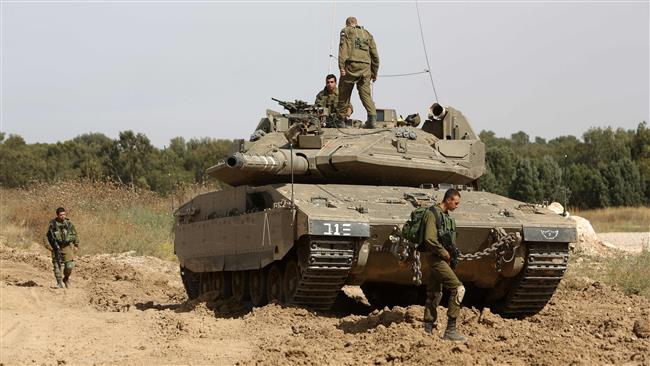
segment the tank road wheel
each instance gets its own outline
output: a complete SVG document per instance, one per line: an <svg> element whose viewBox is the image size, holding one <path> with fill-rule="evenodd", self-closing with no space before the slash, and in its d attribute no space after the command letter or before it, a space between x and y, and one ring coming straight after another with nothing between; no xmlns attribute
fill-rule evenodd
<svg viewBox="0 0 650 366"><path fill-rule="evenodd" d="M283 291L285 296L286 303L291 303L294 301L294 297L298 288L301 277L300 269L294 259L290 259L287 263L284 270L284 274L282 283L283 287Z"/></svg>
<svg viewBox="0 0 650 366"><path fill-rule="evenodd" d="M215 272L213 275L213 291L215 291L220 299L228 299L231 295L231 286L229 273L225 272Z"/></svg>
<svg viewBox="0 0 650 366"><path fill-rule="evenodd" d="M269 302L274 301L283 302L283 273L282 269L279 264L275 263L269 268L267 275L267 293Z"/></svg>
<svg viewBox="0 0 650 366"><path fill-rule="evenodd" d="M199 285L200 283L200 294L205 294L211 291L214 291L213 277L213 273L209 272L204 272L200 274Z"/></svg>
<svg viewBox="0 0 650 366"><path fill-rule="evenodd" d="M190 300L195 299L199 296L201 291L200 282L200 277L193 272L183 267L180 268L182 281L187 294Z"/></svg>
<svg viewBox="0 0 650 366"><path fill-rule="evenodd" d="M250 297L251 301L254 306L263 306L267 304L266 281L266 272L263 268L258 270L253 270L249 272L249 289Z"/></svg>
<svg viewBox="0 0 650 366"><path fill-rule="evenodd" d="M236 271L231 273L231 279L232 295L234 299L241 302L246 301L250 297L249 290L249 280L248 271Z"/></svg>

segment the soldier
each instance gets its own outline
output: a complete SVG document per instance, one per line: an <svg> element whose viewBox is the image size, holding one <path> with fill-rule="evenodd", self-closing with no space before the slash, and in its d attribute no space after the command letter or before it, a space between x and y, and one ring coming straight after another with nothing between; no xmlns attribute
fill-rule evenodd
<svg viewBox="0 0 650 366"><path fill-rule="evenodd" d="M449 211L454 211L460 203L460 192L452 188L446 191L442 202L428 210L425 215L425 231L424 242L427 246L428 251L432 252L431 271L426 291L427 295L424 318L426 332L432 334L437 318L437 308L442 297L442 288L450 291L448 306L448 320L447 327L444 333L443 339L455 341L463 341L467 339L456 330L456 320L460 311L460 306L466 290L449 264L455 262L452 257L455 246L456 229L455 220L449 215Z"/></svg>
<svg viewBox="0 0 650 366"><path fill-rule="evenodd" d="M376 46L372 35L365 29L357 25L357 19L353 17L346 18L346 27L342 29L340 34L339 57L340 80L339 81L339 96L337 108L340 116L344 115L350 103L350 99L353 87L356 84L360 99L367 112L366 128L374 128L377 116L375 105L372 99L370 88L370 82L376 80L379 66L379 58Z"/></svg>
<svg viewBox="0 0 650 366"><path fill-rule="evenodd" d="M324 88L317 95L314 104L318 106L327 108L332 115L336 110L339 95L337 85L336 86L337 80L336 75L330 74L326 76L326 83Z"/></svg>
<svg viewBox="0 0 650 366"><path fill-rule="evenodd" d="M70 288L70 276L74 267L74 254L79 250L79 243L75 227L70 220L66 218L66 213L63 207L56 208L56 218L52 219L49 224L46 236L50 246L49 250L52 252L52 260L54 269L54 273L57 283L57 287L62 289L65 284L65 288ZM63 279L61 272L61 265L63 265Z"/></svg>

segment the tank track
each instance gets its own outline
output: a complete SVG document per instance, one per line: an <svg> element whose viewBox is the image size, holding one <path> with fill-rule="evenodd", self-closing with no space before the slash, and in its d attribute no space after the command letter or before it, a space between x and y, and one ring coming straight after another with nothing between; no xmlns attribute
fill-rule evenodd
<svg viewBox="0 0 650 366"><path fill-rule="evenodd" d="M355 249L354 242L350 240L333 240L329 238L312 237L308 244L308 249L305 254L301 276L294 296L290 303L308 307L317 310L329 310L332 306L345 283L354 263Z"/></svg>
<svg viewBox="0 0 650 366"><path fill-rule="evenodd" d="M519 318L533 315L541 311L553 295L567 268L569 256L569 248L568 243L544 243L526 242L528 253L524 270L507 296L500 313L507 317Z"/></svg>

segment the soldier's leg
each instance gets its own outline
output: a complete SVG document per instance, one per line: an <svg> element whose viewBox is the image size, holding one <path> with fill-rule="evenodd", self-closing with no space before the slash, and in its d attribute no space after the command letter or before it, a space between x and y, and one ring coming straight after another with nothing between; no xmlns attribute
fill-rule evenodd
<svg viewBox="0 0 650 366"><path fill-rule="evenodd" d="M359 93L359 96L363 105L367 112L368 120L367 127L374 128L377 113L374 101L372 100L371 89L371 81L370 76L363 76L357 84L357 88Z"/></svg>
<svg viewBox="0 0 650 366"><path fill-rule="evenodd" d="M345 116L345 113L350 104L350 101L352 90L355 84L356 78L349 75L345 75L340 78L338 87L339 91L337 107L337 112L340 117Z"/></svg>
<svg viewBox="0 0 650 366"><path fill-rule="evenodd" d="M430 275L429 282L427 283L426 292L427 297L426 298L424 314L424 328L426 333L431 334L433 333L433 329L437 327L437 308L440 303L442 295L442 287L440 283L435 275Z"/></svg>
<svg viewBox="0 0 650 366"><path fill-rule="evenodd" d="M75 265L74 258L74 250L72 245L66 245L61 251L62 260L64 264L63 273L63 282L66 288L70 288L71 284L70 283L70 276Z"/></svg>
<svg viewBox="0 0 650 366"><path fill-rule="evenodd" d="M57 283L57 287L62 288L63 286L62 277L62 273L61 269L60 264L54 257L54 255L52 256L53 270Z"/></svg>
<svg viewBox="0 0 650 366"><path fill-rule="evenodd" d="M450 295L448 306L448 316L455 318L458 316L461 302L465 291L462 284L454 272L450 267L446 261L436 258L431 263L432 270L439 276L438 278L444 289L450 291Z"/></svg>
<svg viewBox="0 0 650 366"><path fill-rule="evenodd" d="M426 286L426 298L424 314L424 321L427 322L435 323L437 319L437 307L440 303L442 295L442 288L440 283L434 275L431 275L428 282Z"/></svg>
<svg viewBox="0 0 650 366"><path fill-rule="evenodd" d="M456 330L456 320L460 312L460 307L466 290L456 275L446 262L442 260L436 263L436 268L440 274L443 288L450 290L450 295L448 305L448 320L447 327L444 334L443 339L455 341L463 341L467 339Z"/></svg>
<svg viewBox="0 0 650 366"><path fill-rule="evenodd" d="M70 276L75 265L75 261L66 261L64 265L63 275L63 282L66 288L70 288L71 286L70 280Z"/></svg>

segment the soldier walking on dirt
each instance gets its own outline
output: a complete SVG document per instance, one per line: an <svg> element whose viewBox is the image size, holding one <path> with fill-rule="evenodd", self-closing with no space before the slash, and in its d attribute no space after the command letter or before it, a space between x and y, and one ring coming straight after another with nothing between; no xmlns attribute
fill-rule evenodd
<svg viewBox="0 0 650 366"><path fill-rule="evenodd" d="M66 218L66 210L62 207L56 208L56 218L52 219L49 224L46 236L50 247L48 248L52 253L52 261L54 269L54 273L57 283L57 288L70 288L70 276L74 267L74 254L79 250L79 243L76 229L70 220ZM63 265L63 278L61 271Z"/></svg>
<svg viewBox="0 0 650 366"><path fill-rule="evenodd" d="M449 211L454 211L460 203L460 192L452 188L446 191L442 202L431 207L425 214L425 231L424 242L427 248L432 254L430 275L426 291L427 296L424 315L425 329L427 333L432 334L437 320L437 308L442 297L442 289L449 290L450 294L448 305L448 323L442 339L457 341L463 341L467 339L456 330L456 321L460 311L460 305L465 293L464 287L452 269L455 265L456 255L455 245L456 229L455 220L449 215Z"/></svg>
<svg viewBox="0 0 650 366"><path fill-rule="evenodd" d="M375 105L371 95L371 89L370 82L377 79L379 64L379 58L376 45L372 35L362 27L357 25L357 19L349 16L346 20L346 27L342 29L340 33L339 56L339 67L340 71L339 90L339 97L337 107L339 116L344 116L350 103L350 99L352 91L356 83L359 94L362 103L367 112L368 117L365 127L374 129L377 115Z"/></svg>

